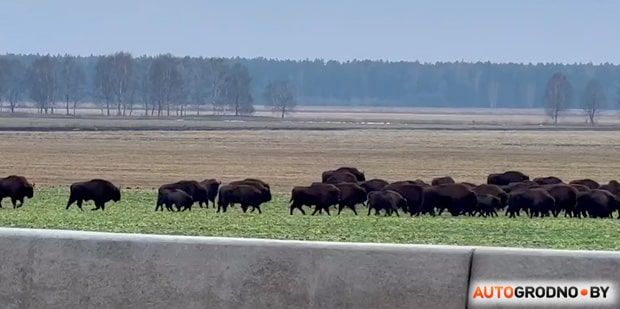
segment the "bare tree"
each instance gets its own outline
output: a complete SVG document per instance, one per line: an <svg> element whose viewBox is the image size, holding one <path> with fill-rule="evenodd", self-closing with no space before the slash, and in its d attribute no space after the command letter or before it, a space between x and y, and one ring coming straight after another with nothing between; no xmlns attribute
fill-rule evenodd
<svg viewBox="0 0 620 309"><path fill-rule="evenodd" d="M113 88L114 89L113 96L114 100L117 104L117 115L126 115L127 103L131 95L131 91L133 68L133 59L130 53L119 52L111 56L111 60L110 62L112 66Z"/></svg>
<svg viewBox="0 0 620 309"><path fill-rule="evenodd" d="M225 82L230 68L225 64L224 59L220 58L207 59L205 73L206 75L203 80L205 83L205 89L207 89L207 95L213 108L213 112L223 112L225 108L226 104L222 99L225 91Z"/></svg>
<svg viewBox="0 0 620 309"><path fill-rule="evenodd" d="M283 119L286 113L292 111L296 104L295 97L295 90L293 85L291 81L287 80L281 80L277 81L270 81L266 87L264 95L266 102L266 106L270 106L274 112L278 112L281 113L281 118Z"/></svg>
<svg viewBox="0 0 620 309"><path fill-rule="evenodd" d="M110 103L116 103L117 115L125 115L127 107L126 104L131 93L133 66L133 57L128 53L120 52L113 55L101 57L98 62L95 69L95 85L99 98L105 102L108 117L110 114Z"/></svg>
<svg viewBox="0 0 620 309"><path fill-rule="evenodd" d="M547 115L553 119L554 125L557 125L560 112L561 112L569 107L572 94L572 87L566 76L560 73L555 73L549 80L546 86L545 93L545 107Z"/></svg>
<svg viewBox="0 0 620 309"><path fill-rule="evenodd" d="M8 84L10 77L10 70L8 62L9 61L3 58L0 58L0 111L2 111L2 103L5 96L8 88Z"/></svg>
<svg viewBox="0 0 620 309"><path fill-rule="evenodd" d="M58 86L59 94L65 101L66 114L70 116L70 103L73 103L73 115L75 115L77 104L84 94L85 78L84 70L74 57L70 56L66 56L59 62L58 69Z"/></svg>
<svg viewBox="0 0 620 309"><path fill-rule="evenodd" d="M25 67L19 60L14 59L7 62L8 66L8 76L6 92L6 98L9 103L11 113L14 112L18 102L22 100L23 96L26 91L27 77L27 71Z"/></svg>
<svg viewBox="0 0 620 309"><path fill-rule="evenodd" d="M41 113L45 112L47 114L50 106L54 101L56 86L55 66L54 59L48 55L35 59L32 65L29 74L29 81L30 91L29 91L31 99L36 102L40 112Z"/></svg>
<svg viewBox="0 0 620 309"><path fill-rule="evenodd" d="M218 96L220 104L225 104L230 110L234 110L235 116L251 114L254 112L253 102L253 98L251 94L251 79L248 71L246 67L239 63L235 63L226 75L223 82L222 88Z"/></svg>
<svg viewBox="0 0 620 309"><path fill-rule="evenodd" d="M95 70L95 84L96 94L97 98L105 103L106 110L107 112L107 116L110 116L110 103L112 102L114 94L113 82L113 78L111 70L111 57L107 56L102 56L99 60L96 65Z"/></svg>
<svg viewBox="0 0 620 309"><path fill-rule="evenodd" d="M170 114L170 104L179 98L182 87L183 81L177 67L176 59L167 54L156 57L152 62L149 71L150 88L152 92L152 97L156 104L158 104L158 118L161 114L164 107L168 117Z"/></svg>
<svg viewBox="0 0 620 309"><path fill-rule="evenodd" d="M599 82L595 79L591 79L586 86L582 101L582 107L585 113L586 117L586 122L588 122L592 125L595 125L595 117L599 114L600 110L605 108L606 102L606 96L604 91L602 87Z"/></svg>

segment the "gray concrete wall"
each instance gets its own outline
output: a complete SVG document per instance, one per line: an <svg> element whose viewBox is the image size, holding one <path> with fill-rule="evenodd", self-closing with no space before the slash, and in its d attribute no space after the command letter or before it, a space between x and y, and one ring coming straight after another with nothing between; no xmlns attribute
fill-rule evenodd
<svg viewBox="0 0 620 309"><path fill-rule="evenodd" d="M620 288L620 252L598 252L433 246L341 243L127 234L0 228L0 308L392 308L467 308L469 283L490 280L593 280L614 282Z"/></svg>
<svg viewBox="0 0 620 309"><path fill-rule="evenodd" d="M471 281L472 287L476 282L487 281L526 281L530 282L541 281L572 282L608 282L616 285L616 288L620 288L620 252L552 250L519 249L507 248L476 248L473 257L471 271ZM620 308L620 300L615 299L615 304L598 306L582 306L582 308ZM470 306L470 308L501 308L486 306ZM545 305L544 308L563 308L563 306L555 306Z"/></svg>
<svg viewBox="0 0 620 309"><path fill-rule="evenodd" d="M465 308L467 288L472 249L455 247L336 243L142 235L0 228L0 307L5 308L364 308Z"/></svg>

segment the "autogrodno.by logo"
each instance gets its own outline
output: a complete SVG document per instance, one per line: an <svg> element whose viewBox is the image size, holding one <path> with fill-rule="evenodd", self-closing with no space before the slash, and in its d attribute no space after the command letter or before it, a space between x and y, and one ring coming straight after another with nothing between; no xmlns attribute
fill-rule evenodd
<svg viewBox="0 0 620 309"><path fill-rule="evenodd" d="M613 282L602 282L590 281L586 282L576 281L571 282L561 281L486 281L482 282L475 282L470 285L469 294L469 303L476 306L487 305L500 305L523 306L525 307L535 305L573 305L579 307L584 307L590 305L598 305L609 306L613 308L616 306L620 307L617 288Z"/></svg>

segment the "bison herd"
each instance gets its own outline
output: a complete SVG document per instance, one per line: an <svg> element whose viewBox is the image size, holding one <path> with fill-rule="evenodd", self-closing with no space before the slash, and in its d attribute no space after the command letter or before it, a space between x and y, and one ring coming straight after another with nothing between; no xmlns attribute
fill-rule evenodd
<svg viewBox="0 0 620 309"><path fill-rule="evenodd" d="M291 191L289 213L293 214L295 210L305 215L304 207L314 208L312 215L325 213L329 216L331 207L336 207L338 215L347 208L357 215L357 205L367 206L369 214L390 216L402 212L413 216L426 215L435 216L447 212L454 216L460 215L490 217L497 216L499 211L510 217L520 216L522 212L530 217L563 216L571 217L610 218L617 211L620 219L620 183L614 180L602 185L591 179L576 180L565 183L560 178L552 176L531 179L524 173L513 171L489 175L485 184L457 183L450 177L435 178L429 183L422 180L407 180L392 182L377 178L367 180L363 172L353 167L343 167L323 172L321 182L315 182L307 186L296 186ZM155 211L189 211L196 202L201 207L217 207L217 212L226 212L229 207L239 204L243 213L248 211L262 213L261 205L270 201L272 197L269 184L259 179L249 178L224 184L214 178L201 181L185 180L163 185L158 188ZM118 202L121 198L120 189L109 181L101 179L71 184L66 210L75 203L80 210L84 201L93 201L95 206L92 210L105 210L105 204L110 201ZM33 198L34 184L29 183L24 177L15 175L0 179L0 208L2 199L10 198L14 208L22 207L25 198Z"/></svg>

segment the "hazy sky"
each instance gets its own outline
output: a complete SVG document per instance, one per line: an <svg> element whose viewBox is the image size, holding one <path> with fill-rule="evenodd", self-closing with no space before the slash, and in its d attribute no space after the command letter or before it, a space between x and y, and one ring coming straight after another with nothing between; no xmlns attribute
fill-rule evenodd
<svg viewBox="0 0 620 309"><path fill-rule="evenodd" d="M175 55L256 57L301 59L305 58L415 60L426 62L459 60L505 62L607 62L620 63L620 1L526 0L480 0L438 1L391 0L378 1L348 0L232 0L210 1L178 0L174 1L154 0L0 0L0 53L41 53L102 54L122 50L138 55L170 52Z"/></svg>

